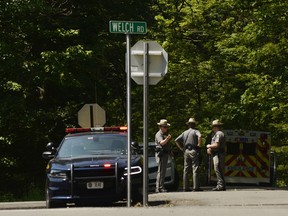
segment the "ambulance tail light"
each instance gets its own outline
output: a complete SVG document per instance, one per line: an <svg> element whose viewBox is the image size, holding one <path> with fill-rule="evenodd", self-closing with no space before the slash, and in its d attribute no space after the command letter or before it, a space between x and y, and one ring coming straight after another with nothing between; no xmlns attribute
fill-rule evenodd
<svg viewBox="0 0 288 216"><path fill-rule="evenodd" d="M267 138L268 140L268 135L266 134L260 134L260 139L262 143L263 146L265 146L266 142Z"/></svg>
<svg viewBox="0 0 288 216"><path fill-rule="evenodd" d="M72 133L89 132L105 132L112 131L125 132L129 129L125 126L117 126L113 127L101 127L85 128L66 128L66 133Z"/></svg>
<svg viewBox="0 0 288 216"><path fill-rule="evenodd" d="M268 135L266 134L260 134L260 139L263 140L267 140L268 139Z"/></svg>

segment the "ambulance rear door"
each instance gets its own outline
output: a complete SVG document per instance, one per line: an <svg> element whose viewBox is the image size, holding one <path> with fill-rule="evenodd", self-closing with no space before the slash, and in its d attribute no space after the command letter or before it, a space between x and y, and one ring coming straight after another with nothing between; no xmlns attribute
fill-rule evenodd
<svg viewBox="0 0 288 216"><path fill-rule="evenodd" d="M256 183L257 173L257 133L252 131L234 130L226 130L222 132L224 132L226 137L226 146L225 169L225 179L227 183Z"/></svg>
<svg viewBox="0 0 288 216"><path fill-rule="evenodd" d="M257 159L257 176L260 184L261 183L270 183L270 161L271 141L271 134L268 132L257 132L257 138L258 136L257 145L256 157Z"/></svg>

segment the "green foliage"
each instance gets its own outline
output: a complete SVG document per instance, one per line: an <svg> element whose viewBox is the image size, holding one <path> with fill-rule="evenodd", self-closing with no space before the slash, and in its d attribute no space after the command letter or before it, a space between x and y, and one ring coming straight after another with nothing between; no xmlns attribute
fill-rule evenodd
<svg viewBox="0 0 288 216"><path fill-rule="evenodd" d="M41 186L36 186L32 184L28 189L28 191L24 194L23 198L20 199L23 201L41 201L45 200L45 191L43 190L43 186L39 185Z"/></svg>
<svg viewBox="0 0 288 216"><path fill-rule="evenodd" d="M288 167L287 163L288 159L288 147L286 146L283 146L279 147L274 147L273 150L274 151L276 156L277 172L276 171L277 185L280 187L287 187L288 183Z"/></svg>
<svg viewBox="0 0 288 216"><path fill-rule="evenodd" d="M123 35L111 35L107 32L109 20L116 19L133 20L142 20L148 11L146 2L131 1L128 7L125 1L108 0L102 1L81 1L65 0L61 1L27 0L5 0L0 3L1 42L0 47L0 72L1 76L0 87L1 106L0 111L0 173L1 194L12 194L14 199L19 199L33 189L26 189L31 182L36 183L35 187L43 187L45 163L41 156L48 141L61 142L66 126L77 126L77 111L86 103L98 103L107 111L107 124L125 124L125 81L124 62L125 44ZM132 11L129 7L138 9ZM14 187L19 184L24 187ZM137 10L143 12L137 14Z"/></svg>
<svg viewBox="0 0 288 216"><path fill-rule="evenodd" d="M28 185L33 182L43 186L45 162L40 157L48 141L59 143L67 126L77 126L77 112L86 103L97 103L106 110L107 125L126 125L126 109L125 36L120 34L108 34L108 24L110 20L145 20L148 25L148 35L132 35L132 44L141 39L157 40L169 54L169 72L157 86L149 86L149 139L153 141L159 119L166 118L172 123L171 132L174 138L186 128L185 123L189 117L195 117L199 123L198 126L204 137L209 133L211 120L218 118L222 120L226 129L246 129L272 131L272 145L281 148L288 145L288 121L287 105L288 55L287 0L281 0L154 0L140 1L108 0L90 1L62 0L58 1L46 0L1 0L0 5L0 76L0 95L1 99L0 116L0 193L16 199L27 193L28 189L15 188L14 185ZM143 104L142 87L132 83L132 130L133 138L142 141ZM280 153L278 169L282 170L281 185L287 185L285 178L286 150Z"/></svg>
<svg viewBox="0 0 288 216"><path fill-rule="evenodd" d="M233 1L229 0L219 1L215 0L205 1L178 1L160 0L152 7L156 12L156 17L158 28L154 29L152 34L161 42L169 54L169 74L152 93L151 107L157 107L158 103L166 107L161 110L157 109L150 112L151 121L157 122L157 118L166 117L172 122L171 132L176 136L180 133L180 127L191 116L196 117L200 124L199 128L204 134L208 133L209 124L213 119L220 118L225 123L224 127L228 129L245 129L271 131L272 135L273 145L278 146L287 145L287 95L287 32L287 1ZM280 157L281 163L287 163L287 157Z"/></svg>

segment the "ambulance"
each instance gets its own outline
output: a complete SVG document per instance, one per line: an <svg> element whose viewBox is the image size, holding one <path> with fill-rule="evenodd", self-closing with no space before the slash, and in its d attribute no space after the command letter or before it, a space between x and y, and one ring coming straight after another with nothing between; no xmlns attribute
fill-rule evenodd
<svg viewBox="0 0 288 216"><path fill-rule="evenodd" d="M270 132L257 131L243 130L223 130L226 138L225 157L225 167L224 174L226 183L245 184L256 184L258 185L263 184L268 185L275 186L276 178L276 159L274 154L271 150L271 136ZM212 183L217 181L215 173L213 167L213 159L209 155L207 173L207 178L208 184Z"/></svg>

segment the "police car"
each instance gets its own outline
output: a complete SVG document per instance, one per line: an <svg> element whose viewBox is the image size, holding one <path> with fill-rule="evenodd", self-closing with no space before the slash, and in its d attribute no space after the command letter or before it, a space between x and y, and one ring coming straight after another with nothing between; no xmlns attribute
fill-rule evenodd
<svg viewBox="0 0 288 216"><path fill-rule="evenodd" d="M126 199L127 195L127 127L100 127L98 128L70 128L66 129L67 134L62 141L57 149L53 143L47 144L47 151L43 152L42 156L46 159L50 159L46 168L46 184L45 188L46 194L46 204L47 208L66 206L67 203L81 204L92 203L110 203ZM141 201L143 188L142 183L143 176L142 171L142 157L132 151L131 160L131 194L132 201Z"/></svg>

